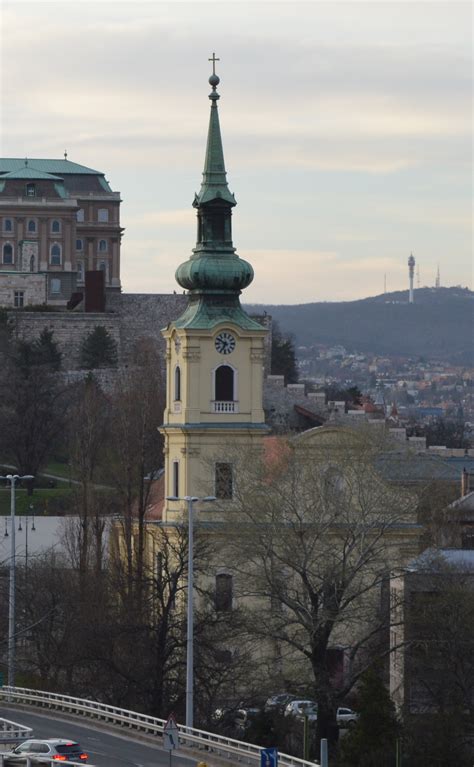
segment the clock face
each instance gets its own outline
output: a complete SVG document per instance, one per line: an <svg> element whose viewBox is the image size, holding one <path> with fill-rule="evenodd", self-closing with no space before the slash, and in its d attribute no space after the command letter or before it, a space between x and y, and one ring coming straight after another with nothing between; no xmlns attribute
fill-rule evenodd
<svg viewBox="0 0 474 767"><path fill-rule="evenodd" d="M215 341L215 347L217 351L222 354L229 354L234 351L236 344L236 340L232 334L226 331L222 331L216 338Z"/></svg>

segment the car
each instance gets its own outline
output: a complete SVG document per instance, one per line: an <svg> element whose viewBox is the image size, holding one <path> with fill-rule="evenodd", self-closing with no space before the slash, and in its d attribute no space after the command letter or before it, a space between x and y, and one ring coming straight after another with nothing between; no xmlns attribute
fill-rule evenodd
<svg viewBox="0 0 474 767"><path fill-rule="evenodd" d="M48 764L52 761L67 761L77 764L86 764L88 760L88 756L76 741L61 739L29 739L18 746L11 751L3 753L3 767L23 767L28 764L32 767Z"/></svg>
<svg viewBox="0 0 474 767"><path fill-rule="evenodd" d="M359 714L349 708L343 707L338 707L336 714L336 720L339 727L347 728L355 725L359 717Z"/></svg>
<svg viewBox="0 0 474 767"><path fill-rule="evenodd" d="M298 719L303 719L306 717L311 721L315 721L317 718L317 711L318 707L317 703L311 700L298 700L300 699L289 702L285 708L284 715L287 716L292 716Z"/></svg>
<svg viewBox="0 0 474 767"><path fill-rule="evenodd" d="M282 711L284 711L285 707L292 701L297 699L297 696L286 693L281 694L273 695L266 700L264 707L264 711L272 713Z"/></svg>

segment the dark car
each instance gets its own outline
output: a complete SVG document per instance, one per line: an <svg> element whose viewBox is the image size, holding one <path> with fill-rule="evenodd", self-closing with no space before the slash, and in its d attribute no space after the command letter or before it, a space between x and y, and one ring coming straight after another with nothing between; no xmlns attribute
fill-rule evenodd
<svg viewBox="0 0 474 767"><path fill-rule="evenodd" d="M52 760L60 762L67 761L79 764L87 764L88 756L83 750L77 742L63 739L47 739L43 740L35 739L29 739L11 751L3 753L3 763L4 767L22 767L27 764L27 757L29 757L29 764L33 767L41 766L44 767Z"/></svg>
<svg viewBox="0 0 474 767"><path fill-rule="evenodd" d="M287 693L282 693L269 697L266 701L264 707L264 712L279 712L283 713L286 705L292 701L297 699L297 696Z"/></svg>

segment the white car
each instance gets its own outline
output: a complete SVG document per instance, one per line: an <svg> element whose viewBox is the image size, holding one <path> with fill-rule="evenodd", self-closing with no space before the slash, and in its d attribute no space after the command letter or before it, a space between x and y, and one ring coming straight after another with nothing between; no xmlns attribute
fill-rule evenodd
<svg viewBox="0 0 474 767"><path fill-rule="evenodd" d="M344 707L338 707L336 714L336 720L339 727L349 727L354 726L357 721L360 715L351 709Z"/></svg>
<svg viewBox="0 0 474 767"><path fill-rule="evenodd" d="M287 704L284 713L285 716L292 716L302 720L306 716L311 721L315 721L317 718L317 709L318 707L316 702L309 700L294 700Z"/></svg>

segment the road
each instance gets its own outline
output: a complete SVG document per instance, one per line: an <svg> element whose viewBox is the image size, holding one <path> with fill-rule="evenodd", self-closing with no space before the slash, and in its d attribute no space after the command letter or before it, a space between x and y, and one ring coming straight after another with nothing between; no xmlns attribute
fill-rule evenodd
<svg viewBox="0 0 474 767"><path fill-rule="evenodd" d="M80 724L60 718L56 719L50 715L39 714L12 708L0 707L0 717L33 728L34 736L40 738L59 737L78 741L89 755L89 762L98 767L171 767L196 767L200 759L199 754L192 758L181 756L174 752L170 761L169 752L157 747L142 742L129 740L125 734L120 733L116 735L108 730L101 730L100 721L94 724L85 722ZM207 761L203 755L203 761Z"/></svg>

